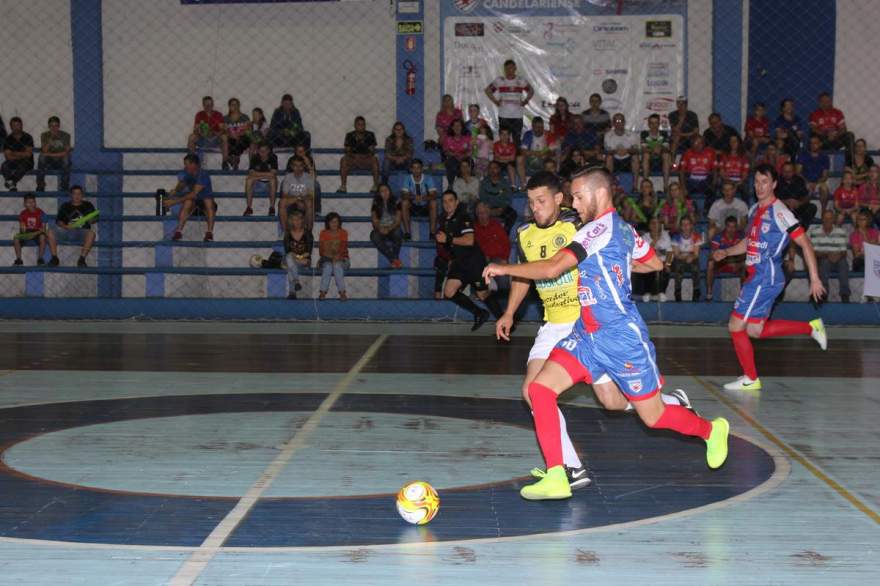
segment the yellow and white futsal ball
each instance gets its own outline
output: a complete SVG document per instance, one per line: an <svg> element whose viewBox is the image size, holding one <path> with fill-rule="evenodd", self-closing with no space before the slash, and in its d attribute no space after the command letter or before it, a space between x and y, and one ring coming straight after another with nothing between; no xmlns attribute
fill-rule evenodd
<svg viewBox="0 0 880 586"><path fill-rule="evenodd" d="M264 260L262 256L258 254L255 254L250 257L249 263L251 268L261 268L263 260Z"/></svg>
<svg viewBox="0 0 880 586"><path fill-rule="evenodd" d="M429 483L422 481L414 481L404 486L397 495L397 509L402 518L409 523L419 525L424 525L430 522L439 512L440 500L436 491Z"/></svg>

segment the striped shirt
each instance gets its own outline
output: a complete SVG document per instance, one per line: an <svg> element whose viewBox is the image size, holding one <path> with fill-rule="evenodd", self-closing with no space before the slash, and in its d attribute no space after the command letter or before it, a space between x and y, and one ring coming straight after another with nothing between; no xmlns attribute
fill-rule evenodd
<svg viewBox="0 0 880 586"><path fill-rule="evenodd" d="M829 234L827 233L822 225L813 225L809 227L808 235L816 252L822 252L829 253L845 251L847 248L848 239L845 231L842 227L834 226Z"/></svg>

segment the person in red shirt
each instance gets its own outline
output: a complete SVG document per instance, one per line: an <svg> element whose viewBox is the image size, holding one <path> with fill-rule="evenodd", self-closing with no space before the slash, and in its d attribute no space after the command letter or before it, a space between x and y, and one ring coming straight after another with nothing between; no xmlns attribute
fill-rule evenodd
<svg viewBox="0 0 880 586"><path fill-rule="evenodd" d="M568 131L573 125L573 120L575 115L570 112L568 100L564 97L560 96L556 100L554 112L549 119L549 132L559 144L563 143Z"/></svg>
<svg viewBox="0 0 880 586"><path fill-rule="evenodd" d="M848 131L844 115L840 110L833 107L832 98L827 92L822 92L818 99L818 108L809 116L809 123L812 134L821 138L823 150L836 150L845 149L850 158L854 150L854 134Z"/></svg>
<svg viewBox="0 0 880 586"><path fill-rule="evenodd" d="M510 186L516 189L515 161L516 159L517 147L512 140L510 132L508 128L502 127L499 133L499 140L494 143L493 148L493 160L501 166L502 172L506 169Z"/></svg>
<svg viewBox="0 0 880 586"><path fill-rule="evenodd" d="M19 233L13 241L13 245L16 257L13 266L22 266L22 250L23 242L37 240L38 250L37 265L45 265L44 253L48 241L52 257L51 266L57 266L58 262L57 253L57 245L53 233L46 230L46 226L43 220L44 212L37 205L35 196L29 193L24 196L24 208L19 215Z"/></svg>
<svg viewBox="0 0 880 586"><path fill-rule="evenodd" d="M713 288L716 273L728 273L738 275L741 281L745 276L745 254L727 257L717 262L710 254L707 264L707 270L706 274L707 292L706 301L712 302L713 298ZM715 235L711 242L711 249L713 253L718 250L722 250L732 247L745 236L739 228L739 222L735 216L731 216L725 219L724 230Z"/></svg>
<svg viewBox="0 0 880 586"><path fill-rule="evenodd" d="M463 115L461 109L455 106L453 97L448 94L442 96L441 108L436 115L435 120L435 128L437 132L438 140L438 144L442 147L446 136L454 120L463 120Z"/></svg>
<svg viewBox="0 0 880 586"><path fill-rule="evenodd" d="M222 154L224 169L228 164L228 144L223 114L215 110L212 96L205 96L202 100L203 109L196 113L192 130L188 140L188 151L194 155L198 149L208 149L215 150L219 148Z"/></svg>
<svg viewBox="0 0 880 586"><path fill-rule="evenodd" d="M766 105L762 102L757 102L754 106L753 115L748 117L745 124L745 143L751 159L754 160L758 151L770 142L769 120L766 115Z"/></svg>
<svg viewBox="0 0 880 586"><path fill-rule="evenodd" d="M510 239L501 222L491 216L490 208L485 202L481 202L476 205L475 212L476 222L474 226L476 243L489 262L504 264L509 262L511 247Z"/></svg>
<svg viewBox="0 0 880 586"><path fill-rule="evenodd" d="M700 193L705 196L704 206L707 211L711 205L713 197L712 182L716 165L716 153L713 149L706 147L703 136L698 134L691 139L692 146L682 156L679 168L680 182L689 194Z"/></svg>
<svg viewBox="0 0 880 586"><path fill-rule="evenodd" d="M859 195L859 188L855 186L853 173L850 171L844 171L842 178L841 185L834 191L833 200L834 209L837 215L836 221L839 226L849 217L854 225L860 208Z"/></svg>
<svg viewBox="0 0 880 586"><path fill-rule="evenodd" d="M747 183L750 164L740 138L733 134L729 139L729 148L720 156L716 170L716 185L721 185L725 182L730 182L734 184L738 193L747 203L748 197Z"/></svg>

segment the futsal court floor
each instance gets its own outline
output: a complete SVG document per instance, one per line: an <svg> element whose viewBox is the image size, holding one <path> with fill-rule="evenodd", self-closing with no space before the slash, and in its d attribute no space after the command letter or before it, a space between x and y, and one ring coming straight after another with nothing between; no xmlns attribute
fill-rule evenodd
<svg viewBox="0 0 880 586"><path fill-rule="evenodd" d="M720 385L740 374L724 327L660 326L650 328L668 388L684 388L701 415L728 417L733 431L729 461L718 471L706 469L703 442L646 429L634 416L599 409L588 386L580 385L562 397L569 430L594 482L563 502L526 502L517 495L531 468L542 463L519 387L536 327L521 326L510 344L496 343L490 325L472 335L467 324L235 323L148 323L6 322L0 352L0 584L138 585L635 584L880 584L880 329L829 327L829 349L822 353L810 338L756 342L763 392L727 393ZM408 526L395 511L394 493L410 480L427 480L440 491L440 513L427 527Z"/></svg>

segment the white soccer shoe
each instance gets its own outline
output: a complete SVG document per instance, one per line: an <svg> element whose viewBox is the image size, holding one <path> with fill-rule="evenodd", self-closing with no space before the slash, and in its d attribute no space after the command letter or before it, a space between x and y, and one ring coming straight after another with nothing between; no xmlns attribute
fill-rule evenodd
<svg viewBox="0 0 880 586"><path fill-rule="evenodd" d="M823 320L819 318L809 322L812 328L811 336L819 345L823 351L827 350L827 335Z"/></svg>
<svg viewBox="0 0 880 586"><path fill-rule="evenodd" d="M753 380L744 375L732 382L728 383L723 386L724 389L730 391L757 390L761 390L762 386L759 377Z"/></svg>

